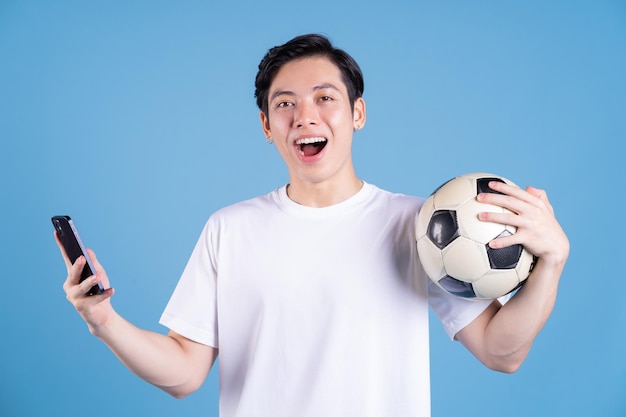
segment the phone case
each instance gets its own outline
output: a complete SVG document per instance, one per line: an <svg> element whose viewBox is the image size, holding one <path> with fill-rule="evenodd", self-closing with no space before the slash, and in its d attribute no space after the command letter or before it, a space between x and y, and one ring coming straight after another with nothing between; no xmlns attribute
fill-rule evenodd
<svg viewBox="0 0 626 417"><path fill-rule="evenodd" d="M53 216L51 219L56 231L68 257L72 265L80 255L85 255L86 263L81 274L80 282L95 274L95 268L82 242L75 226L70 216ZM105 290L102 284L99 282L88 291L89 296L102 293Z"/></svg>

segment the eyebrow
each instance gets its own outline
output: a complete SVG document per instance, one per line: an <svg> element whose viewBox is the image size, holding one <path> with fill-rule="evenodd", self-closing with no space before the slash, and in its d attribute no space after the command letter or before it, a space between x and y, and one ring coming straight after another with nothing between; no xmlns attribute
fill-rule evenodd
<svg viewBox="0 0 626 417"><path fill-rule="evenodd" d="M331 89L335 90L339 92L341 90L334 85L330 83L324 83L313 87L311 91L316 91L326 89ZM285 95L289 96L293 96L297 95L292 91L288 90L278 90L271 95L270 100L271 101L280 96Z"/></svg>

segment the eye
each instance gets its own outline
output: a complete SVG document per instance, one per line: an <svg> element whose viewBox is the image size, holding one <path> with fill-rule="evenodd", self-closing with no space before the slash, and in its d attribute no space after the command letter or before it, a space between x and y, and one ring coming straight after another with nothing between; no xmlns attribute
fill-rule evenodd
<svg viewBox="0 0 626 417"><path fill-rule="evenodd" d="M328 95L324 96L321 96L319 99L320 101L325 102L331 101L334 99L330 96L326 96Z"/></svg>
<svg viewBox="0 0 626 417"><path fill-rule="evenodd" d="M276 105L277 108L287 108L293 106L293 103L288 101L281 101L283 102L278 102Z"/></svg>

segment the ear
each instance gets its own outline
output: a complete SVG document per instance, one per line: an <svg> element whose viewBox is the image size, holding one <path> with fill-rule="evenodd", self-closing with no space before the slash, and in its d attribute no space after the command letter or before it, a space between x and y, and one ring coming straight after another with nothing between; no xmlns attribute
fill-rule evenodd
<svg viewBox="0 0 626 417"><path fill-rule="evenodd" d="M268 140L271 140L271 132L270 128L269 119L263 111L261 111L260 114L260 120L262 124L262 128L265 136Z"/></svg>
<svg viewBox="0 0 626 417"><path fill-rule="evenodd" d="M361 97L355 100L353 113L353 125L355 132L363 128L366 122L366 107L364 99Z"/></svg>

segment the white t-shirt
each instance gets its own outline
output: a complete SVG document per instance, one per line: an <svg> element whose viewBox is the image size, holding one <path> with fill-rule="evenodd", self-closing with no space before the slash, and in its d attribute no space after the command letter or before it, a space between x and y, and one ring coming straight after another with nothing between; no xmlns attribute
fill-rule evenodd
<svg viewBox="0 0 626 417"><path fill-rule="evenodd" d="M221 209L210 217L160 321L163 325L197 342L219 348L220 366L220 416L227 417L430 416L428 305L432 306L451 337L480 314L489 303L463 300L446 294L430 283L417 260L415 237L415 217L423 202L420 198L390 193L365 183L363 188L350 199L329 207L315 208L302 206L288 199L285 186L263 196Z"/></svg>

